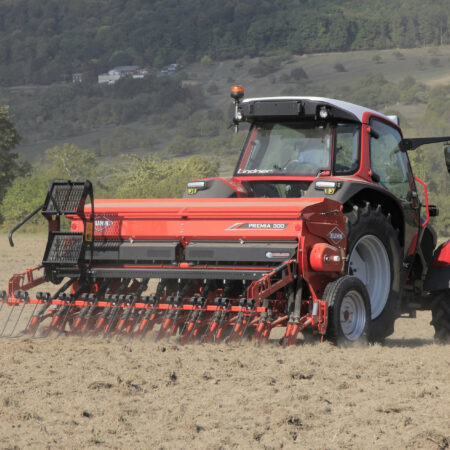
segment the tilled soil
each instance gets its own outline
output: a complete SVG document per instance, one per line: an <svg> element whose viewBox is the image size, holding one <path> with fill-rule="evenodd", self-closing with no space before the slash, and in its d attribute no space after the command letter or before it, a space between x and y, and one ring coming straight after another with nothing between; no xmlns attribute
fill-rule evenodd
<svg viewBox="0 0 450 450"><path fill-rule="evenodd" d="M399 319L396 324L396 333L382 345L347 349L334 347L327 343L303 344L285 349L277 347L275 338L268 346L258 347L250 343L239 345L196 345L180 346L172 342L157 343L64 337L43 339L0 340L0 448L228 448L232 447L251 448L424 448L441 449L450 448L450 346L434 344L429 312L424 312L415 319ZM9 275L41 261L45 238L17 237L16 248L10 249L2 236L0 270L0 286L6 286Z"/></svg>

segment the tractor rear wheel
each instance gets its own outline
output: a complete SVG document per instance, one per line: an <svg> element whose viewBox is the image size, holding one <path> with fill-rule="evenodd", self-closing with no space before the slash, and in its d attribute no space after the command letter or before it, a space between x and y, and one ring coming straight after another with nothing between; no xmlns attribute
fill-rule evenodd
<svg viewBox="0 0 450 450"><path fill-rule="evenodd" d="M326 287L323 298L328 302L328 325L326 333L327 339L338 345L348 345L357 342L367 341L371 313L369 296L363 282L355 276L345 275L330 283Z"/></svg>
<svg viewBox="0 0 450 450"><path fill-rule="evenodd" d="M347 251L348 255L347 268L347 273L358 277L364 284L369 295L371 307L371 316L369 332L369 341L374 342L379 342L394 332L394 322L399 315L401 295L401 250L397 232L393 227L389 217L383 214L380 204L376 207L367 202L363 205L354 205L351 211L347 213Z"/></svg>
<svg viewBox="0 0 450 450"><path fill-rule="evenodd" d="M431 306L432 314L432 318L431 325L433 325L435 329L435 339L441 342L445 343L450 342L450 290L445 290L447 291L442 291L436 294L432 302Z"/></svg>

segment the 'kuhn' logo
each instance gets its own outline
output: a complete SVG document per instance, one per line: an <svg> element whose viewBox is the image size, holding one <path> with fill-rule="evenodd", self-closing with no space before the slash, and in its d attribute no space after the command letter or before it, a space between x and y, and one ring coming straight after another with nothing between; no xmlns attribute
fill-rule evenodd
<svg viewBox="0 0 450 450"><path fill-rule="evenodd" d="M341 242L345 237L344 233L337 227L334 227L327 235L330 240L335 244L337 244Z"/></svg>
<svg viewBox="0 0 450 450"><path fill-rule="evenodd" d="M282 223L236 223L226 229L227 231L234 230L284 230L288 224Z"/></svg>
<svg viewBox="0 0 450 450"><path fill-rule="evenodd" d="M103 231L113 225L114 222L109 219L106 217L96 217L95 220L95 224L94 229L96 232L100 232Z"/></svg>

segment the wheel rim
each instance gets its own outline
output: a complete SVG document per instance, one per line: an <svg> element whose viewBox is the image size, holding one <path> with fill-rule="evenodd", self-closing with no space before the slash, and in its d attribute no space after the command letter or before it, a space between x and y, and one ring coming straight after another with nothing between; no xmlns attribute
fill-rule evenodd
<svg viewBox="0 0 450 450"><path fill-rule="evenodd" d="M353 290L348 292L342 300L340 311L340 322L343 335L349 340L354 341L361 337L364 331L366 323L366 313L363 296L358 292Z"/></svg>
<svg viewBox="0 0 450 450"><path fill-rule="evenodd" d="M373 235L366 235L359 239L353 248L350 255L348 269L349 274L354 275L360 279L366 287L370 298L371 308L371 318L372 320L379 316L383 310L387 302L390 290L391 279L390 262L385 246L380 239Z"/></svg>

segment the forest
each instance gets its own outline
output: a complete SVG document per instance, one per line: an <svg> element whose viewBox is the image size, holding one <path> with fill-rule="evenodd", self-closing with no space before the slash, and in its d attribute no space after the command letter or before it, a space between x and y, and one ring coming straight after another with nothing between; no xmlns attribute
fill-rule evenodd
<svg viewBox="0 0 450 450"><path fill-rule="evenodd" d="M275 51L287 51L298 54L321 52L393 48L411 48L429 45L442 45L450 43L450 13L447 0L342 0L338 2L330 0L191 0L182 2L175 0L45 0L0 0L0 85L47 84L61 81L75 72L81 72L92 79L114 66L132 64L158 67L175 62L187 63L200 60L204 57L219 60L259 56Z"/></svg>
<svg viewBox="0 0 450 450"><path fill-rule="evenodd" d="M14 140L0 154L4 161L0 183L0 220L6 228L40 204L51 178L91 178L99 196L141 197L180 196L187 180L196 177L231 174L245 136L245 129L235 136L230 129L231 105L227 92L231 83L238 82L250 86L257 95L314 95L338 98L400 116L406 136L450 135L450 79L445 77L450 67L450 13L445 0L342 1L316 0L223 0L155 1L135 0L58 0L0 0L0 105L9 105L0 111L2 120L15 126ZM450 235L450 179L444 170L441 145L413 151L410 156L416 174L425 179L429 185L432 203L440 205L441 215L435 223L440 235ZM132 64L155 68L152 74L141 80L122 79L112 86L98 85L96 76L117 65ZM183 63L184 69L172 76L158 77L157 68L173 62ZM71 76L75 71L83 74L83 83L71 83Z"/></svg>

